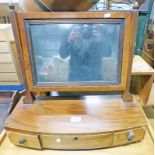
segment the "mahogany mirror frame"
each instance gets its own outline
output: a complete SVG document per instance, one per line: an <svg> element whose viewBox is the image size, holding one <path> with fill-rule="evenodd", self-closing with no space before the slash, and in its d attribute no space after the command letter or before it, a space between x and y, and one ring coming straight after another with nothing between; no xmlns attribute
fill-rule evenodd
<svg viewBox="0 0 155 155"><path fill-rule="evenodd" d="M14 18L12 18L14 33L17 38L16 44L18 44L18 53L20 53L20 57L22 62L23 67L24 83L26 84L27 88L28 95L35 92L46 92L50 91L67 92L109 92L122 92L124 100L133 100L129 92L131 71L132 61L134 52L136 33L137 28L136 28L138 13L137 11L110 12L54 12L42 12L38 13L34 12L28 13L17 13L12 9L9 14ZM34 21L37 23L39 20L52 23L60 22L65 23L69 21L74 23L76 21L82 24L85 19L89 22L92 19L96 21L102 19L110 19L108 20L115 19L124 19L124 31L123 35L124 40L123 44L122 63L121 80L119 85L114 85L90 86L85 83L85 85L74 84L72 83L67 86L61 86L49 85L51 86L43 85L37 85L34 81L33 75L34 75L32 67L32 62L34 65L34 61L30 58L32 58L32 52L30 49L31 40L27 36L25 20Z"/></svg>

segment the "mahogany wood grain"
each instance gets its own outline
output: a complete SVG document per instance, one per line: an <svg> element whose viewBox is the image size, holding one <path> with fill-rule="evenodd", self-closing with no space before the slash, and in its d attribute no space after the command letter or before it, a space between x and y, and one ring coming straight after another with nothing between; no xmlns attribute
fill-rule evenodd
<svg viewBox="0 0 155 155"><path fill-rule="evenodd" d="M92 150L78 151L74 150L76 151L56 150L47 149L42 151L34 149L29 149L22 147L23 148L14 145L10 142L7 136L3 136L2 138L5 139L1 142L1 133L0 136L0 141L1 143L0 148L0 154L3 155L7 155L11 153L13 155L20 155L18 154L27 155L51 155L49 154L56 155L65 155L63 154L72 155L111 155L132 155L142 155L140 154L149 155L154 155L154 146L153 142L154 142L151 138L150 131L146 129L146 133L144 138L141 142L123 146L119 147L114 147L109 149L109 148ZM4 133L5 135L5 132ZM6 138L3 138L4 137Z"/></svg>
<svg viewBox="0 0 155 155"><path fill-rule="evenodd" d="M132 129L130 130L132 133L133 131L136 136L134 136L132 140L133 141L128 141L128 137L127 139L129 132L130 131L126 131L114 133L114 144L115 146L127 144L132 143L130 142L135 141L137 142L143 139L145 134L146 129L144 128L135 128L137 129Z"/></svg>
<svg viewBox="0 0 155 155"><path fill-rule="evenodd" d="M83 11L87 10L91 7L96 3L97 3L98 0L92 1L94 0L60 0L62 1L58 0L40 0L42 1L36 0L20 0L20 6L22 7L22 11L30 12L34 12L49 11L79 11L83 10Z"/></svg>
<svg viewBox="0 0 155 155"><path fill-rule="evenodd" d="M23 134L19 134L12 132L10 133L8 133L8 138L9 136L10 141L17 145L28 147L33 148L41 149L41 145L38 138L38 135L28 134L29 135Z"/></svg>
<svg viewBox="0 0 155 155"><path fill-rule="evenodd" d="M73 12L72 14L69 12L63 12L63 14L59 12L45 13L17 13L17 15L19 26L19 32L21 40L21 43L23 51L25 69L27 82L28 84L28 88L33 92L57 91L125 91L126 89L127 84L128 80L127 81L127 76L130 76L128 72L129 72L130 68L130 62L129 64L130 58L130 51L132 44L132 43L129 38L131 38L133 29L132 30L133 19L134 13L129 11L125 11L127 12ZM27 39L25 29L24 20L40 19L45 20L51 20L51 22L55 20L63 21L61 19L65 20L67 22L68 20L72 21L74 19L78 20L83 19L87 19L88 21L92 19L97 19L95 20L107 18L106 17L106 15L109 15L108 19L125 19L124 41L123 49L122 70L121 81L120 85L96 86L84 85L80 85L77 83L70 83L70 85L64 86L55 86L54 84L50 83L46 83L43 85L41 85L34 83L32 68L30 61L30 56L32 51L28 48L31 43L30 40Z"/></svg>
<svg viewBox="0 0 155 155"><path fill-rule="evenodd" d="M22 144L22 146L27 147L38 148L38 145L34 144L39 141L41 145L41 148L64 149L69 149L73 150L78 149L89 149L109 147L127 144L135 142L142 140L145 134L147 123L146 119L141 109L134 98L133 102L123 102L123 101L120 95L112 96L84 96L80 98L67 97L46 99L40 100L42 99L35 100L33 104L23 104L23 100L22 98L6 122L5 127L6 131L10 134L11 138L10 139L14 144L21 145L17 143L22 139L33 145ZM129 141L128 136L131 131L134 133L133 138ZM33 138L32 135L36 135ZM31 138L33 142L31 142Z"/></svg>
<svg viewBox="0 0 155 155"><path fill-rule="evenodd" d="M76 148L77 149L91 149L93 145L93 148L97 148L110 147L113 145L113 135L112 133L108 133L106 134L94 134L88 135L90 134L84 135L50 135L40 134L40 138L42 143L42 147L44 148L59 149L67 149L72 150ZM58 142L58 137L60 140L60 142Z"/></svg>
<svg viewBox="0 0 155 155"><path fill-rule="evenodd" d="M22 99L11 115L8 119L5 126L9 130L13 130L26 132L39 133L51 134L52 133L66 134L79 133L85 134L110 132L115 131L147 125L145 118L139 107L134 100L134 102L126 102L128 103L123 102L120 96L114 96L86 96L82 99L70 98L55 99L47 100L39 100L34 101L34 104L30 104L28 105L22 104ZM71 117L74 116L81 117L80 123L71 122Z"/></svg>
<svg viewBox="0 0 155 155"><path fill-rule="evenodd" d="M20 65L20 67L22 75L22 79L24 84L26 88L26 94L28 94L27 97L28 95L28 99L24 101L26 102L24 103L32 103L31 101L34 99L30 97L34 95L31 94L33 93L29 91L29 86L28 88L27 80L25 74L24 61L23 56L22 52L23 54L23 49L22 49L20 36L19 31L19 25L16 12L15 14L15 10L14 6L10 6L10 11L9 13L12 26L13 30L13 32L15 40L17 51L18 56Z"/></svg>
<svg viewBox="0 0 155 155"><path fill-rule="evenodd" d="M124 91L123 98L126 101L132 101L132 96L129 91L130 87L131 78L132 66L133 59L135 47L136 43L135 45L136 39L136 35L138 23L138 12L136 12L132 14L132 18L131 23L129 42L130 46L130 50L128 63L129 65L127 69L127 81L126 90Z"/></svg>

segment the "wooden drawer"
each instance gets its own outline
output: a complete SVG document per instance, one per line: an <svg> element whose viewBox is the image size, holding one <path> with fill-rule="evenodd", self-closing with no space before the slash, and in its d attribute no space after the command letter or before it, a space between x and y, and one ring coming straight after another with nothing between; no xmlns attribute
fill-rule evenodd
<svg viewBox="0 0 155 155"><path fill-rule="evenodd" d="M9 81L5 82L0 81L0 85L18 85L22 84L18 81L16 81L10 82L11 81L7 82Z"/></svg>
<svg viewBox="0 0 155 155"><path fill-rule="evenodd" d="M3 54L0 53L0 63L12 63L13 62L12 58L11 53Z"/></svg>
<svg viewBox="0 0 155 155"><path fill-rule="evenodd" d="M142 128L137 128L125 131L119 132L114 133L114 146L123 145L123 144L127 144L140 141L144 138L145 132L146 131L145 127L140 127Z"/></svg>
<svg viewBox="0 0 155 155"><path fill-rule="evenodd" d="M3 73L1 72L5 73L12 72L16 72L16 71L15 67L13 63L0 63L0 73Z"/></svg>
<svg viewBox="0 0 155 155"><path fill-rule="evenodd" d="M0 24L0 41L9 41L14 40L13 32L12 29L11 24Z"/></svg>
<svg viewBox="0 0 155 155"><path fill-rule="evenodd" d="M18 81L18 78L16 73L0 73L0 80L1 82L5 82Z"/></svg>
<svg viewBox="0 0 155 155"><path fill-rule="evenodd" d="M113 138L113 136L110 132L109 134L105 134L89 135L47 135L41 134L40 137L42 143L42 147L45 148L63 149L84 149L99 148L108 147L112 146Z"/></svg>
<svg viewBox="0 0 155 155"><path fill-rule="evenodd" d="M7 41L7 38L5 34L5 31L0 29L0 37L0 41ZM2 23L1 25L0 23L0 28L1 28ZM4 24L3 23L3 25L4 25Z"/></svg>
<svg viewBox="0 0 155 155"><path fill-rule="evenodd" d="M40 149L41 149L41 147L39 139L37 133L36 135L34 134L35 135L27 134L23 134L15 133L11 132L11 134L9 131L8 136L11 142L15 144L20 146L33 148Z"/></svg>
<svg viewBox="0 0 155 155"><path fill-rule="evenodd" d="M9 43L7 42L0 42L0 53L10 53Z"/></svg>

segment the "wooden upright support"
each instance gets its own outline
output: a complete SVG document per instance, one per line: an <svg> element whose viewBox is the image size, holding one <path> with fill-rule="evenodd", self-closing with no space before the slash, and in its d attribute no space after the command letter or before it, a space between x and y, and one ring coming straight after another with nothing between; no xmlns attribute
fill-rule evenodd
<svg viewBox="0 0 155 155"><path fill-rule="evenodd" d="M10 10L9 15L10 13L10 19L12 26L15 39L17 50L18 55L21 69L22 74L23 82L26 88L26 95L24 99L24 103L32 103L34 99L34 95L33 94L29 89L27 82L26 75L25 77L24 61L22 54L22 46L20 38L19 30L18 26L18 22L16 13L15 8L13 5L11 5L9 6Z"/></svg>

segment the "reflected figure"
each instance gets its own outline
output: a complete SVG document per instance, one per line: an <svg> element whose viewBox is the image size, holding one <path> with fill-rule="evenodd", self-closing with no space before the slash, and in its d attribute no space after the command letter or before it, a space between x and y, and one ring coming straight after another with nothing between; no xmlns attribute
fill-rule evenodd
<svg viewBox="0 0 155 155"><path fill-rule="evenodd" d="M69 64L70 66L69 77L68 81L98 81L102 80L102 58L104 57L108 57L110 56L112 51L110 46L108 42L104 43L103 41L104 35L104 30L102 30L102 27L98 24L81 24L83 25L79 25L73 26L68 36L63 40L61 45L60 48L60 56L63 58L70 56L70 60Z"/></svg>

